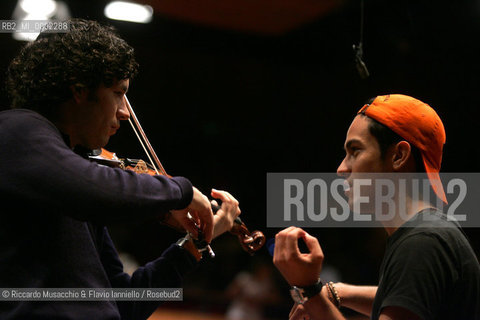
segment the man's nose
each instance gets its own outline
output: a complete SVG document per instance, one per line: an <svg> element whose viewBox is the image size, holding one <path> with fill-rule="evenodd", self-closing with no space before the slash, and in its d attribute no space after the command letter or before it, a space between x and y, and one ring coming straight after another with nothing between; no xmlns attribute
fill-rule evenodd
<svg viewBox="0 0 480 320"><path fill-rule="evenodd" d="M118 110L117 111L117 118L120 120L128 120L130 117L130 113L127 107L125 98L124 98Z"/></svg>
<svg viewBox="0 0 480 320"><path fill-rule="evenodd" d="M342 162L341 163L337 169L337 175L340 176L345 177L349 174L350 170L347 164L346 157L342 160Z"/></svg>

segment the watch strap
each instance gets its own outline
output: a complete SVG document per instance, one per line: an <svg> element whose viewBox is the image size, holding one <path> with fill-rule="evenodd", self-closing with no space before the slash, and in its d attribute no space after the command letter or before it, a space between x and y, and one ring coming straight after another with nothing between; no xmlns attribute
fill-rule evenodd
<svg viewBox="0 0 480 320"><path fill-rule="evenodd" d="M318 281L314 284L309 286L303 287L292 286L290 290L291 296L295 303L302 304L306 302L311 298L320 293L324 284L322 280L318 278Z"/></svg>
<svg viewBox="0 0 480 320"><path fill-rule="evenodd" d="M309 286L303 287L304 292L304 296L309 299L318 294L319 294L322 289L322 288L324 285L323 281L320 279L318 279L317 283L314 284Z"/></svg>

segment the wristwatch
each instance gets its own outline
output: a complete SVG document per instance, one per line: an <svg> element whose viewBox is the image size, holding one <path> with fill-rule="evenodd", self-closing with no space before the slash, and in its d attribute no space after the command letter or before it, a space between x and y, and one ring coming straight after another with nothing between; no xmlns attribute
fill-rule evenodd
<svg viewBox="0 0 480 320"><path fill-rule="evenodd" d="M317 283L314 284L309 286L303 287L292 286L290 290L290 292L291 296L295 303L303 305L306 302L311 298L316 295L319 294L324 284L321 279L318 279Z"/></svg>

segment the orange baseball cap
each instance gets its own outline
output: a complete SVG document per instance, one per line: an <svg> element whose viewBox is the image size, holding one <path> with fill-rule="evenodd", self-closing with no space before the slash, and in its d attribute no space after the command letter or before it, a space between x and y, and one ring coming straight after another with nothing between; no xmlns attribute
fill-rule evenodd
<svg viewBox="0 0 480 320"><path fill-rule="evenodd" d="M420 150L427 175L431 185L435 193L443 202L447 203L446 196L441 182L439 173L442 159L443 146L446 141L446 133L442 121L436 112L427 104L409 96L398 94L393 94L389 95L379 96L370 104L364 105L358 113L363 113L389 128L403 138Z"/></svg>

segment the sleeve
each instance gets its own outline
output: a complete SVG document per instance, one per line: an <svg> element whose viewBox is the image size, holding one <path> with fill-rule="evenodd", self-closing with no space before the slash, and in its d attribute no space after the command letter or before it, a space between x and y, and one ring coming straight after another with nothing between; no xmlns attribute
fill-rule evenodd
<svg viewBox="0 0 480 320"><path fill-rule="evenodd" d="M56 209L63 214L70 215L77 219L102 224L135 217L144 217L164 213L173 209L182 209L188 206L193 197L193 189L189 180L182 177L151 176L146 174L139 174L126 170L102 166L85 159L70 150L55 127L45 119L29 116L13 122L1 122L0 125L4 126L0 142L1 156L3 163L0 169L3 180L0 184L0 192L18 203L37 203L41 206Z"/></svg>
<svg viewBox="0 0 480 320"><path fill-rule="evenodd" d="M102 263L113 288L177 288L181 287L184 276L191 271L197 266L197 262L193 256L187 251L175 244L173 244L158 258L137 269L131 277L123 271L123 266L116 250L106 228L100 228L102 236L102 246L100 250ZM146 319L157 309L161 302L159 301L117 301L122 320L123 319Z"/></svg>
<svg viewBox="0 0 480 320"><path fill-rule="evenodd" d="M416 314L423 319L436 319L440 317L438 313L447 302L449 292L453 292L453 280L458 277L452 253L448 249L448 245L436 234L417 234L408 237L397 247L381 281L385 288L384 298L381 303L380 310L389 306L397 306L405 308Z"/></svg>

